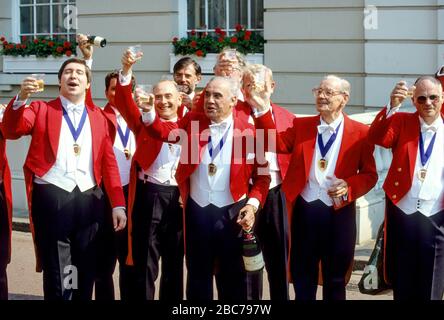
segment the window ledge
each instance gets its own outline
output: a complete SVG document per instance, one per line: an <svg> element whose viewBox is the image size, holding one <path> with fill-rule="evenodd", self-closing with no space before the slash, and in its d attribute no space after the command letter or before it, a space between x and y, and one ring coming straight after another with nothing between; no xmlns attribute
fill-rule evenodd
<svg viewBox="0 0 444 320"><path fill-rule="evenodd" d="M61 57L54 57L50 56L45 58L38 58L34 55L24 57L20 56L16 57L12 56L3 56L3 72L6 73L58 73L60 67L63 62L69 58L65 56Z"/></svg>

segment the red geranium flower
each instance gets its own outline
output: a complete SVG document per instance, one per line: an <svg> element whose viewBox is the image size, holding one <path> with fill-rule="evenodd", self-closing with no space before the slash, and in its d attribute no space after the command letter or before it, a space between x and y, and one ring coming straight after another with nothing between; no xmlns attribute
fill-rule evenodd
<svg viewBox="0 0 444 320"><path fill-rule="evenodd" d="M53 41L49 41L48 44L48 46L52 48L54 46L54 42Z"/></svg>
<svg viewBox="0 0 444 320"><path fill-rule="evenodd" d="M4 36L2 36L1 38L0 36L0 41L3 42L6 40Z"/></svg>
<svg viewBox="0 0 444 320"><path fill-rule="evenodd" d="M225 40L224 39L223 37L219 37L218 40L219 43L221 43Z"/></svg>
<svg viewBox="0 0 444 320"><path fill-rule="evenodd" d="M72 51L71 50L67 50L65 53L67 57L70 57L72 55Z"/></svg>
<svg viewBox="0 0 444 320"><path fill-rule="evenodd" d="M197 46L197 42L196 41L192 41L190 45L192 48L198 47Z"/></svg>
<svg viewBox="0 0 444 320"><path fill-rule="evenodd" d="M22 49L26 49L27 48L26 44L22 44L21 47Z"/></svg>
<svg viewBox="0 0 444 320"><path fill-rule="evenodd" d="M46 44L46 40L44 38L42 41L43 44Z"/></svg>
<svg viewBox="0 0 444 320"><path fill-rule="evenodd" d="M60 46L56 48L56 50L58 53L62 53L63 51L63 47L60 47Z"/></svg>
<svg viewBox="0 0 444 320"><path fill-rule="evenodd" d="M14 46L13 44L9 44L5 47L9 50L11 50L15 47Z"/></svg>
<svg viewBox="0 0 444 320"><path fill-rule="evenodd" d="M201 50L197 50L195 54L196 54L196 56L202 57L203 55L203 51Z"/></svg>
<svg viewBox="0 0 444 320"><path fill-rule="evenodd" d="M238 38L233 36L233 38L232 36L230 40L231 42L232 43L237 43L238 42Z"/></svg>
<svg viewBox="0 0 444 320"><path fill-rule="evenodd" d="M22 42L26 42L27 41L27 37L26 36L22 36L21 39Z"/></svg>
<svg viewBox="0 0 444 320"><path fill-rule="evenodd" d="M20 44L16 44L15 48L17 49L21 49L21 45Z"/></svg>
<svg viewBox="0 0 444 320"><path fill-rule="evenodd" d="M240 24L236 24L235 28L237 32L240 32L242 29L242 25Z"/></svg>
<svg viewBox="0 0 444 320"><path fill-rule="evenodd" d="M250 31L245 31L245 34L244 39L246 40L250 40L252 32Z"/></svg>
<svg viewBox="0 0 444 320"><path fill-rule="evenodd" d="M221 31L220 34L221 37L225 37L226 36L226 32L225 31Z"/></svg>
<svg viewBox="0 0 444 320"><path fill-rule="evenodd" d="M175 43L178 41L178 37L174 37L173 40L174 44Z"/></svg>
<svg viewBox="0 0 444 320"><path fill-rule="evenodd" d="M69 49L71 47L71 43L69 41L65 41L63 45L64 48Z"/></svg>
<svg viewBox="0 0 444 320"><path fill-rule="evenodd" d="M223 31L222 30L220 27L216 27L215 29L215 33L218 34L219 34Z"/></svg>
<svg viewBox="0 0 444 320"><path fill-rule="evenodd" d="M3 41L3 45L5 46L9 44L8 43L7 41Z"/></svg>
<svg viewBox="0 0 444 320"><path fill-rule="evenodd" d="M191 31L191 35L194 35L192 36L196 35L196 31L194 29L192 30Z"/></svg>
<svg viewBox="0 0 444 320"><path fill-rule="evenodd" d="M37 39L35 39L33 40L34 44L38 44L39 40Z"/></svg>

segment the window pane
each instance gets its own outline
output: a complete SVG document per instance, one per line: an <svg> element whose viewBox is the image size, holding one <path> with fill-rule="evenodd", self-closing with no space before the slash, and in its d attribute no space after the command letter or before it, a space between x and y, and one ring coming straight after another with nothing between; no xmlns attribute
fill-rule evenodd
<svg viewBox="0 0 444 320"><path fill-rule="evenodd" d="M66 15L63 11L65 6L61 5L54 5L53 8L53 17L52 21L53 25L53 32L56 33L60 33L67 32L67 31L64 25L64 21L66 17Z"/></svg>
<svg viewBox="0 0 444 320"><path fill-rule="evenodd" d="M187 16L188 18L187 26L189 30L205 28L205 1L203 0L188 0Z"/></svg>
<svg viewBox="0 0 444 320"><path fill-rule="evenodd" d="M33 0L21 0L20 3L21 4L32 4L33 2Z"/></svg>
<svg viewBox="0 0 444 320"><path fill-rule="evenodd" d="M33 23L34 25L33 16L34 18L33 12L34 8L32 7L21 7L20 10L20 33L33 33Z"/></svg>
<svg viewBox="0 0 444 320"><path fill-rule="evenodd" d="M208 0L208 15L209 29L213 29L217 27L222 27L220 28L226 29L226 1L216 0Z"/></svg>
<svg viewBox="0 0 444 320"><path fill-rule="evenodd" d="M264 27L264 22L263 24L264 18L264 7L263 0L251 0L251 28L254 29L263 29Z"/></svg>
<svg viewBox="0 0 444 320"><path fill-rule="evenodd" d="M36 0L36 3L39 4L49 4L50 2L50 0Z"/></svg>
<svg viewBox="0 0 444 320"><path fill-rule="evenodd" d="M50 6L37 6L36 8L37 12L36 17L38 18L37 21L37 33L50 33Z"/></svg>
<svg viewBox="0 0 444 320"><path fill-rule="evenodd" d="M240 25L247 26L248 24L248 0L230 0L229 3L229 27L230 29L234 29L237 24L242 24Z"/></svg>

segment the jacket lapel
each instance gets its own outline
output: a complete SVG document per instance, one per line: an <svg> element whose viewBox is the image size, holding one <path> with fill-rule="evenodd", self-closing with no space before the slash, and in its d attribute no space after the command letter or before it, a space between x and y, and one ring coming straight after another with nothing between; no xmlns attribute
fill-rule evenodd
<svg viewBox="0 0 444 320"><path fill-rule="evenodd" d="M302 149L304 157L305 178L308 179L310 172L311 167L314 153L317 135L317 126L319 123L320 116L315 116L317 117L313 117L313 122L308 124L308 127L304 128L299 128L305 131L306 136L302 141Z"/></svg>
<svg viewBox="0 0 444 320"><path fill-rule="evenodd" d="M100 124L102 120L103 122L103 118L98 117L97 110L93 107L88 106L90 105L86 105L88 115L90 123L92 140L92 148L93 166L96 162L96 161L99 151L99 149L102 144L103 134L101 133Z"/></svg>
<svg viewBox="0 0 444 320"><path fill-rule="evenodd" d="M60 98L58 98L49 103L49 107L47 111L47 127L50 147L53 153L54 157L56 157L57 153L60 136L61 127L63 119L61 118L63 117L62 106Z"/></svg>
<svg viewBox="0 0 444 320"><path fill-rule="evenodd" d="M344 159L345 155L346 155L348 150L359 137L355 132L355 129L350 119L347 115L343 113L344 118L343 131L342 139L337 160L336 165L335 171L335 175L339 177L342 170L341 164L346 165L348 163Z"/></svg>

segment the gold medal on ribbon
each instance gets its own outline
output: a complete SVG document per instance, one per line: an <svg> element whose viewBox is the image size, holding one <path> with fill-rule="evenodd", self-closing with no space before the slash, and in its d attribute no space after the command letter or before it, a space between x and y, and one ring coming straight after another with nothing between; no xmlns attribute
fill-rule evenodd
<svg viewBox="0 0 444 320"><path fill-rule="evenodd" d="M73 143L73 148L75 156L79 156L81 151L81 149L80 144L79 146L76 142L74 145Z"/></svg>
<svg viewBox="0 0 444 320"><path fill-rule="evenodd" d="M321 171L325 171L327 167L328 161L325 159L320 159L318 162L318 166L320 170Z"/></svg>
<svg viewBox="0 0 444 320"><path fill-rule="evenodd" d="M131 156L131 154L127 148L125 148L124 151L125 156L127 160L130 160Z"/></svg>
<svg viewBox="0 0 444 320"><path fill-rule="evenodd" d="M217 171L217 167L214 163L210 163L208 166L208 174L209 176L213 176L215 175Z"/></svg>
<svg viewBox="0 0 444 320"><path fill-rule="evenodd" d="M422 182L424 181L426 177L427 171L426 169L422 169L418 171L418 179Z"/></svg>

